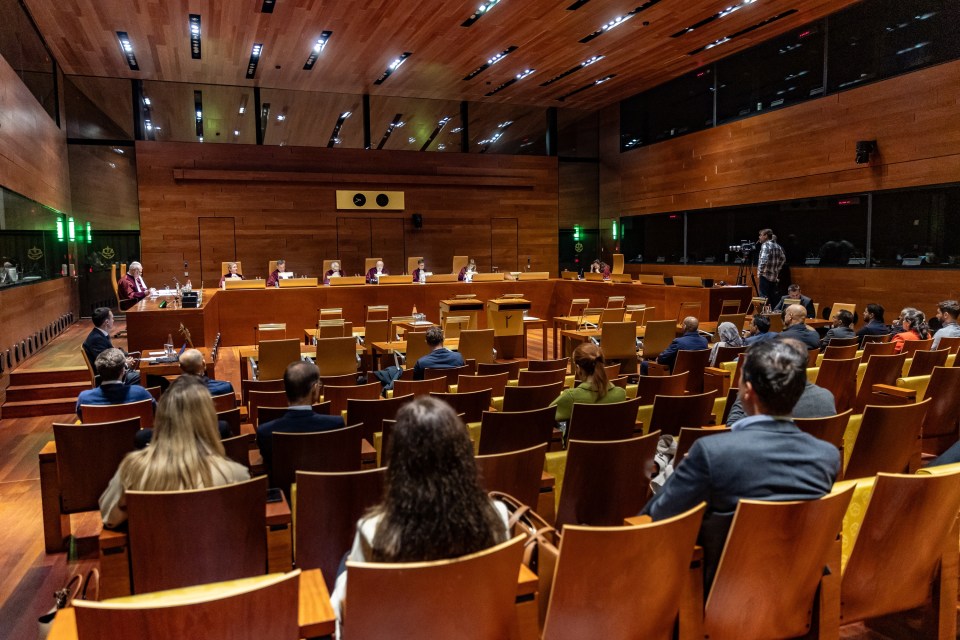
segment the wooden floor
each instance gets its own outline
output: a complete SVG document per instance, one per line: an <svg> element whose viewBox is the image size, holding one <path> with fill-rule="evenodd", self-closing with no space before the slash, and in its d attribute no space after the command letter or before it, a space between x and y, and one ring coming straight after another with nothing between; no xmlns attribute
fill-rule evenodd
<svg viewBox="0 0 960 640"><path fill-rule="evenodd" d="M97 564L96 538L100 530L99 513L91 513L73 517L72 529L78 537L69 552L46 555L43 545L38 464L38 453L45 443L52 440L51 422L76 419L70 415L0 420L0 577L0 639L32 640L37 637L37 618L52 606L54 591L62 586L73 573L83 572ZM92 328L90 320L75 324L17 369L23 371L84 366L77 348ZM239 363L236 348L223 348L216 377L232 382L239 389ZM860 624L843 629L842 637L853 640L884 640L886 636L867 630ZM541 345L539 331L529 335L528 353L539 354ZM115 346L126 347L124 339L114 339ZM124 327L122 321L118 321L118 331Z"/></svg>

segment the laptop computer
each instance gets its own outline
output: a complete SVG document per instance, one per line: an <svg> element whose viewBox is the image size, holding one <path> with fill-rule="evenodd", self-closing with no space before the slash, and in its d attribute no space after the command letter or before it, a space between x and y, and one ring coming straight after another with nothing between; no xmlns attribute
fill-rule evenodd
<svg viewBox="0 0 960 640"><path fill-rule="evenodd" d="M176 356L164 356L156 358L154 362L159 364L168 363L174 363L179 361L179 357L183 354L187 347L187 342L184 342L181 348Z"/></svg>

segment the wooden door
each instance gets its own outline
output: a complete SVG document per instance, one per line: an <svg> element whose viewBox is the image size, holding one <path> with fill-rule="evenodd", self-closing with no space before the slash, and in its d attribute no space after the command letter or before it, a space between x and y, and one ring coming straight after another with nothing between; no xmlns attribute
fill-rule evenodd
<svg viewBox="0 0 960 640"><path fill-rule="evenodd" d="M202 282L208 286L217 287L221 276L221 262L236 260L235 218L231 217L198 217L200 256L200 263L191 274L190 278L194 287L199 288Z"/></svg>
<svg viewBox="0 0 960 640"><path fill-rule="evenodd" d="M522 270L520 256L518 256L518 222L516 218L492 218L491 223L491 252L492 266L498 267L501 272ZM524 267L526 258L522 257Z"/></svg>
<svg viewBox="0 0 960 640"><path fill-rule="evenodd" d="M364 264L366 258L373 257L371 241L371 229L370 218L352 218L340 217L337 221L337 242L338 256L341 261L341 267L346 275L365 274Z"/></svg>

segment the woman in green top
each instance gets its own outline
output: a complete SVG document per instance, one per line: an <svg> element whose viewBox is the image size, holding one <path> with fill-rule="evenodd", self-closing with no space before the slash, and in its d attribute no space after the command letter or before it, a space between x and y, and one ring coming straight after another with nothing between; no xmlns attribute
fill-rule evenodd
<svg viewBox="0 0 960 640"><path fill-rule="evenodd" d="M571 389L564 390L557 399L552 402L550 406L556 406L555 421L564 422L570 419L574 402L587 404L623 402L626 398L624 390L608 381L601 349L593 343L587 342L581 344L575 349L573 356L576 378L580 381L579 385Z"/></svg>

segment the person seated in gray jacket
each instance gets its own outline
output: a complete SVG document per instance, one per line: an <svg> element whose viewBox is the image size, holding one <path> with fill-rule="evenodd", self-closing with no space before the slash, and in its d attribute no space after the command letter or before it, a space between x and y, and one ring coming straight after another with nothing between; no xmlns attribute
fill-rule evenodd
<svg viewBox="0 0 960 640"><path fill-rule="evenodd" d="M828 330L820 344L821 349L825 349L833 338L841 339L854 338L856 335L852 328L854 317L852 313L846 310L839 310L833 317L833 327Z"/></svg>

